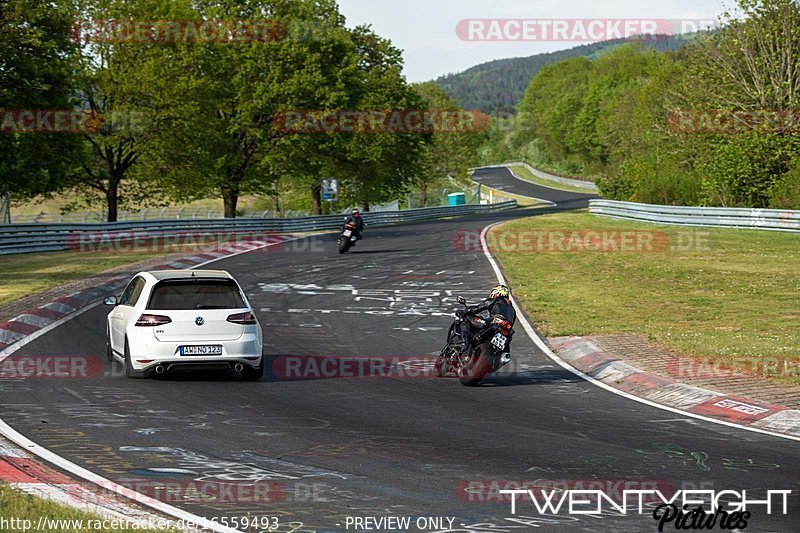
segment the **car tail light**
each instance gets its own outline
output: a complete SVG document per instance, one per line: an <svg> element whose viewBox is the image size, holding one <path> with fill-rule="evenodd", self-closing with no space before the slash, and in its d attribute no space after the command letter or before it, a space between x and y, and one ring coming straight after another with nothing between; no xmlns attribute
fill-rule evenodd
<svg viewBox="0 0 800 533"><path fill-rule="evenodd" d="M138 319L135 324L135 326L146 327L151 327L163 325L167 324L172 322L170 317L161 315L146 314L142 314Z"/></svg>
<svg viewBox="0 0 800 533"><path fill-rule="evenodd" d="M233 323L243 325L256 325L256 319L255 315L251 312L240 313L231 315L227 317L227 321Z"/></svg>

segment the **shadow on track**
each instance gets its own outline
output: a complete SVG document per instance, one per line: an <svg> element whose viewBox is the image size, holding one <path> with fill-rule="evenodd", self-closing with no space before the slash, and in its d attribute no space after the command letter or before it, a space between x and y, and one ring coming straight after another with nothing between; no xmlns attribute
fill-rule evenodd
<svg viewBox="0 0 800 533"><path fill-rule="evenodd" d="M584 379L567 370L531 370L505 374L495 374L488 376L482 380L479 386L488 387L499 387L518 386L535 385L566 384L585 383Z"/></svg>
<svg viewBox="0 0 800 533"><path fill-rule="evenodd" d="M410 249L394 249L390 250L352 250L348 251L348 255L355 254L380 254L403 253L413 253L418 251Z"/></svg>

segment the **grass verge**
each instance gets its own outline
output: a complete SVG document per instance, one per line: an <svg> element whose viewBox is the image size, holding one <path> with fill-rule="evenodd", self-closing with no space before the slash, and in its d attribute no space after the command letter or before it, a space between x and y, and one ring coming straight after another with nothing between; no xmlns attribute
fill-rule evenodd
<svg viewBox="0 0 800 533"><path fill-rule="evenodd" d="M104 524L101 516L87 512L55 502L25 494L7 485L0 483L0 531L33 531L39 523L40 517L46 517L47 524L42 524L42 531L51 531L65 533L83 533L89 531L102 531L108 533L119 533L153 531L134 527L126 529L115 529L108 526L114 526L109 521ZM2 524L3 518L6 523Z"/></svg>
<svg viewBox="0 0 800 533"><path fill-rule="evenodd" d="M568 185L538 177L531 172L527 167L520 165L510 165L516 175L529 182L555 189L586 194L592 194L593 191L583 188Z"/></svg>
<svg viewBox="0 0 800 533"><path fill-rule="evenodd" d="M128 252L124 253L110 252L77 253L72 251L0 255L0 268L2 272L0 279L0 304L4 304L28 295L37 293L59 285L131 263L161 256L164 252Z"/></svg>
<svg viewBox="0 0 800 533"><path fill-rule="evenodd" d="M516 294L545 335L554 336L618 333L636 333L686 354L733 362L749 357L772 357L797 359L800 355L800 314L797 303L800 298L800 235L766 231L660 226L593 216L583 211L526 218L497 227L490 233L489 246L498 258ZM558 247L558 231L567 235L580 230L598 232L647 232L654 247L637 251L587 251L584 245ZM577 233L585 244L587 233ZM799 382L795 375L790 381Z"/></svg>

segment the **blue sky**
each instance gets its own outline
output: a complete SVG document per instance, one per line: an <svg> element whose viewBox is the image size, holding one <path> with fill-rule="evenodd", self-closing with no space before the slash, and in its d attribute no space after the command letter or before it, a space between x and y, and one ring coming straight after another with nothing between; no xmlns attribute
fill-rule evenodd
<svg viewBox="0 0 800 533"><path fill-rule="evenodd" d="M347 18L348 27L369 22L379 34L392 40L395 45L404 50L406 77L412 82L428 80L450 72L458 72L477 64L494 59L522 56L568 48L585 43L557 42L463 42L456 34L456 24L463 19L713 19L734 2L718 0L672 0L657 2L629 0L405 0L397 2L386 0L338 0L342 12Z"/></svg>

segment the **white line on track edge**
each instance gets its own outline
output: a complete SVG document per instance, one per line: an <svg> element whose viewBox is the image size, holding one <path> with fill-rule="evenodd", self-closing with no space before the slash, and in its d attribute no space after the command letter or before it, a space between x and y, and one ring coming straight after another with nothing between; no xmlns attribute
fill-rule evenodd
<svg viewBox="0 0 800 533"><path fill-rule="evenodd" d="M220 533L242 533L238 530L230 528L152 498L115 483L76 464L37 444L12 428L0 418L0 434L27 451L68 472L100 487L184 522L195 524L205 529ZM87 306L35 332L0 352L0 362L24 346L70 320L100 305L99 302ZM268 243L200 263L184 269L191 270L219 261L261 249L315 236L315 234L291 238L278 242Z"/></svg>
<svg viewBox="0 0 800 533"><path fill-rule="evenodd" d="M511 299L516 309L520 310L518 317L528 336L542 352L565 369L570 371L591 383L610 392L628 399L674 413L709 422L748 431L800 442L800 437L773 432L763 429L745 426L688 412L651 401L628 393L615 388L584 373L556 355L536 332L524 315L521 308L512 296ZM489 251L486 242L486 234L492 228L506 222L496 222L485 227L480 234L482 249L497 277L498 282L505 284L506 282L501 269L496 261Z"/></svg>

